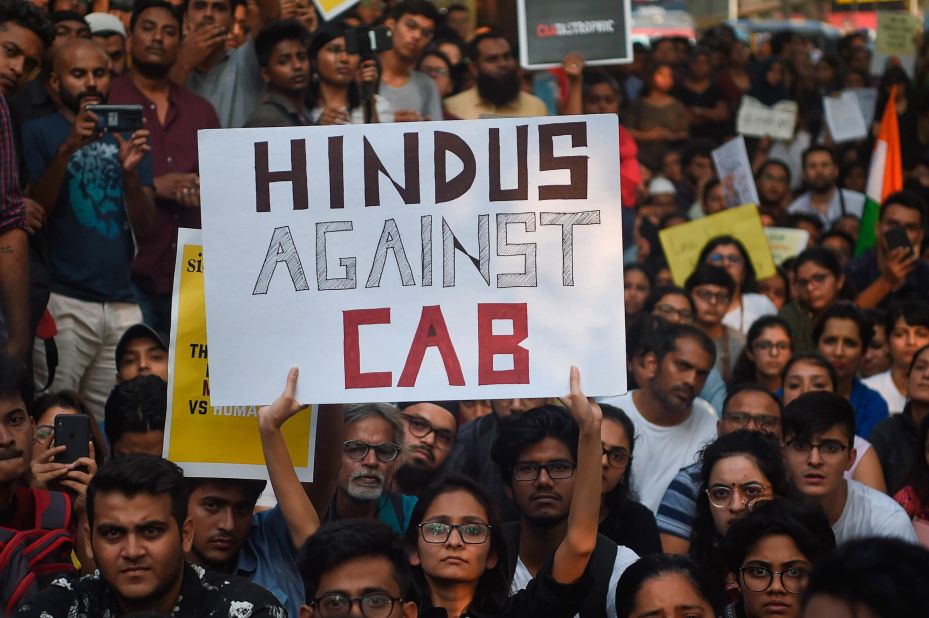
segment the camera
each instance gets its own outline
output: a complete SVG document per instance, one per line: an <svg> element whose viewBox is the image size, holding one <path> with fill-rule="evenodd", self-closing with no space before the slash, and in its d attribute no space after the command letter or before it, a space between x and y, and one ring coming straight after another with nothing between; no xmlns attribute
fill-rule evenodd
<svg viewBox="0 0 929 618"><path fill-rule="evenodd" d="M379 53L393 48L391 30L385 26L378 26L369 28L353 28L345 30L346 50L349 54L359 55L362 60L373 59Z"/></svg>
<svg viewBox="0 0 929 618"><path fill-rule="evenodd" d="M85 108L98 116L98 129L113 132L133 132L143 128L144 124L142 105L89 105Z"/></svg>

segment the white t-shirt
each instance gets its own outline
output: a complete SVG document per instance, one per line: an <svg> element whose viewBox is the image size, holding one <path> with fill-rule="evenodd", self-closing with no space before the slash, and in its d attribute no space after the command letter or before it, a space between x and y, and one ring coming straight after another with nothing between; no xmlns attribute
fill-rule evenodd
<svg viewBox="0 0 929 618"><path fill-rule="evenodd" d="M607 618L617 618L615 589L620 578L624 571L640 558L633 550L621 545L618 547L608 588L607 598L605 600ZM518 558L511 586L511 595L526 588L533 577L519 557ZM579 618L579 614L574 617Z"/></svg>
<svg viewBox="0 0 929 618"><path fill-rule="evenodd" d="M888 406L888 410L890 414L898 414L902 412L906 404L907 398L897 387L892 379L891 370L883 372L862 380L864 385L878 392L884 399Z"/></svg>
<svg viewBox="0 0 929 618"><path fill-rule="evenodd" d="M747 336L749 328L759 318L764 316L777 314L777 309L773 302L766 296L755 293L746 293L742 295L741 307L727 312L722 321L722 324Z"/></svg>
<svg viewBox="0 0 929 618"><path fill-rule="evenodd" d="M621 408L631 419L635 427L635 437L632 473L633 489L642 503L656 514L665 491L679 470L694 463L700 451L717 437L717 416L712 406L700 398L695 399L689 416L682 424L668 427L656 425L646 420L637 409L633 397L634 390L622 396L602 398L598 401Z"/></svg>
<svg viewBox="0 0 929 618"><path fill-rule="evenodd" d="M860 538L875 537L894 537L917 544L918 542L914 529L909 517L900 505L887 495L853 480L847 480L848 492L846 503L840 518L832 526L837 544Z"/></svg>

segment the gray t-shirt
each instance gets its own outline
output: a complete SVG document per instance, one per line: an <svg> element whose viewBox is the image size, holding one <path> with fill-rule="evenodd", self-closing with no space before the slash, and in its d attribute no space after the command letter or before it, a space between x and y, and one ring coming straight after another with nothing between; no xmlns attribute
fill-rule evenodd
<svg viewBox="0 0 929 618"><path fill-rule="evenodd" d="M438 121L443 119L441 96L435 83L428 75L415 70L410 73L410 78L404 86L397 88L392 87L382 82L380 86L379 94L387 100L394 112L401 110L412 110L418 112L429 120Z"/></svg>
<svg viewBox="0 0 929 618"><path fill-rule="evenodd" d="M213 105L223 128L241 128L256 108L260 97L267 88L261 76L253 39L249 38L247 42L240 47L229 51L227 56L205 73L195 68L188 77L187 87L195 93L205 98Z"/></svg>

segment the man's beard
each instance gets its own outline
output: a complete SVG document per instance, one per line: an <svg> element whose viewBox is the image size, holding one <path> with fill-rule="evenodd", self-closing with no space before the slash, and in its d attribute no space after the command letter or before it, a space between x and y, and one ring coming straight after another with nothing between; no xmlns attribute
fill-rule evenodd
<svg viewBox="0 0 929 618"><path fill-rule="evenodd" d="M132 67L142 75L150 79L155 79L160 80L166 78L170 72L171 66L170 64L158 64L141 61L134 56L132 58Z"/></svg>
<svg viewBox="0 0 929 618"><path fill-rule="evenodd" d="M82 91L76 96L71 95L63 86L59 86L59 94L62 104L73 113L78 114L81 112L81 100L85 98L94 97L98 98L101 104L106 102L107 97L94 88Z"/></svg>
<svg viewBox="0 0 929 618"><path fill-rule="evenodd" d="M568 513L562 515L530 516L532 515L522 514L522 518L532 525L538 528L553 528L564 522L568 517Z"/></svg>
<svg viewBox="0 0 929 618"><path fill-rule="evenodd" d="M442 475L442 469L426 469L417 463L409 462L398 468L394 477L394 481L397 490L408 495L419 495L438 478Z"/></svg>
<svg viewBox="0 0 929 618"><path fill-rule="evenodd" d="M379 471L359 470L351 474L347 483L346 492L351 498L358 500L378 500L384 491L385 478ZM379 484L373 485L356 483L355 481L361 477L367 477L379 479Z"/></svg>
<svg viewBox="0 0 929 618"><path fill-rule="evenodd" d="M834 186L834 182L831 180L822 180L820 181L815 181L810 183L810 189L813 193L820 194L824 194L830 192Z"/></svg>
<svg viewBox="0 0 929 618"><path fill-rule="evenodd" d="M515 101L519 95L521 85L518 72L514 70L506 73L498 78L481 73L478 74L476 84L480 98L496 107L504 106Z"/></svg>

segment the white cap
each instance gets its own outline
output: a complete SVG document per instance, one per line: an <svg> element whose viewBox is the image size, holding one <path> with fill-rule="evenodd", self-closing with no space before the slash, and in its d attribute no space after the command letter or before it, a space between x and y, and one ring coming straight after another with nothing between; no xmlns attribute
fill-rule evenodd
<svg viewBox="0 0 929 618"><path fill-rule="evenodd" d="M106 35L117 34L121 36L125 39L127 36L125 28L119 18L108 13L98 12L86 14L85 19L89 26L92 35Z"/></svg>
<svg viewBox="0 0 929 618"><path fill-rule="evenodd" d="M652 179L648 187L648 194L652 196L656 195L671 194L676 194L676 189L673 183L665 177L657 176Z"/></svg>

